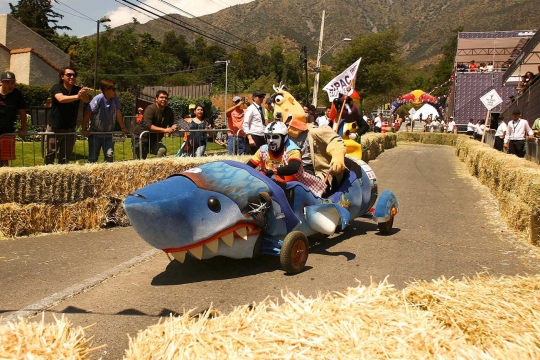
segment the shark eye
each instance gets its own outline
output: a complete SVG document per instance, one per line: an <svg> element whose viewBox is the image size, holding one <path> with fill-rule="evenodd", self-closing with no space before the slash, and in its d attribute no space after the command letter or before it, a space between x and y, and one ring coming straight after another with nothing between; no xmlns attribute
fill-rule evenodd
<svg viewBox="0 0 540 360"><path fill-rule="evenodd" d="M215 212L219 212L221 210L221 206L220 202L217 198L212 196L208 200L208 207L211 211Z"/></svg>
<svg viewBox="0 0 540 360"><path fill-rule="evenodd" d="M280 104L283 102L284 98L284 96L280 94L279 94L275 96L274 102L279 105Z"/></svg>

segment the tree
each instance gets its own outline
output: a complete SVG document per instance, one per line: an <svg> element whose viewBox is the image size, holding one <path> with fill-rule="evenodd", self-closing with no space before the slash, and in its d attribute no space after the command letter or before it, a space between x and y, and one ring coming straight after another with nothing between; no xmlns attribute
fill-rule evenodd
<svg viewBox="0 0 540 360"><path fill-rule="evenodd" d="M52 9L52 4L50 0L20 0L17 5L9 4L11 11L11 15L37 33L46 39L50 41L54 38L57 30L71 30L71 28L64 26L59 26L58 21L64 17Z"/></svg>
<svg viewBox="0 0 540 360"><path fill-rule="evenodd" d="M351 45L336 55L333 62L336 73L340 73L361 57L362 59L357 73L356 88L363 97L376 96L381 99L387 99L395 96L406 83L407 76L406 71L401 55L399 43L400 34L395 28L391 27L381 33L366 34L362 34L352 40Z"/></svg>

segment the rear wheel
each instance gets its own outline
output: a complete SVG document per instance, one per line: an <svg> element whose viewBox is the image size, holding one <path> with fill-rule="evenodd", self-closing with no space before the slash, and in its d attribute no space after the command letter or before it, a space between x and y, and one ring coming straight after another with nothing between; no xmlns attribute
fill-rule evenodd
<svg viewBox="0 0 540 360"><path fill-rule="evenodd" d="M308 255L309 243L306 236L301 231L293 231L284 238L282 248L281 246L280 261L281 265L285 272L289 274L296 274L302 271L307 261Z"/></svg>
<svg viewBox="0 0 540 360"><path fill-rule="evenodd" d="M397 208L394 206L392 206L390 214L390 219L386 222L382 223L378 223L378 227L381 234L386 235L390 234L390 233L392 229L395 215L397 212Z"/></svg>

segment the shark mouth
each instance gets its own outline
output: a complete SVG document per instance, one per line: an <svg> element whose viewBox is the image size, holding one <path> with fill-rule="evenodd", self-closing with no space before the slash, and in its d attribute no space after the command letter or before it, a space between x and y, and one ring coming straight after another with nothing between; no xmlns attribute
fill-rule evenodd
<svg viewBox="0 0 540 360"><path fill-rule="evenodd" d="M177 260L182 263L185 261L186 253L188 253L197 259L202 260L205 247L214 254L219 255L220 242L222 242L229 247L233 247L235 240L247 241L254 240L258 237L261 232L261 229L250 223L240 223L219 232L207 239L199 241L200 242L177 248L172 248L162 249L165 253L170 254Z"/></svg>

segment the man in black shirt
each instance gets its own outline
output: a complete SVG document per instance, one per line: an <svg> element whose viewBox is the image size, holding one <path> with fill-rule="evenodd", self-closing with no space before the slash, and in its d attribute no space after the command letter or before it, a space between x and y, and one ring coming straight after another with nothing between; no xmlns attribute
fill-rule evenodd
<svg viewBox="0 0 540 360"><path fill-rule="evenodd" d="M85 88L75 85L77 73L73 68L68 66L61 69L59 73L60 77L60 81L51 87L50 92L52 100L52 104L49 121L47 128L47 132L53 132L56 134L75 132L81 99L85 105L90 102ZM58 163L63 164L67 164L72 153L75 142L75 135L55 135L47 137L47 153L45 157L45 164L54 164L55 159L58 158Z"/></svg>
<svg viewBox="0 0 540 360"><path fill-rule="evenodd" d="M15 73L6 71L0 74L1 85L0 90L0 135L15 132L15 125L18 114L21 121L21 128L17 134L21 137L26 136L27 117L26 114L26 103L20 90L15 87ZM15 136L11 135L5 135L0 137L0 166L9 166L9 161L15 159Z"/></svg>
<svg viewBox="0 0 540 360"><path fill-rule="evenodd" d="M171 108L167 106L168 102L168 93L163 90L159 90L156 95L156 102L146 107L143 116L143 120L137 123L133 132L134 155L136 159L146 159L149 152L159 157L166 156L167 150L166 146L161 141L165 133L174 133L177 129L177 125L174 120L174 114Z"/></svg>

